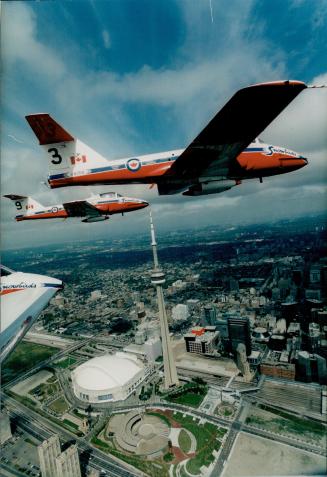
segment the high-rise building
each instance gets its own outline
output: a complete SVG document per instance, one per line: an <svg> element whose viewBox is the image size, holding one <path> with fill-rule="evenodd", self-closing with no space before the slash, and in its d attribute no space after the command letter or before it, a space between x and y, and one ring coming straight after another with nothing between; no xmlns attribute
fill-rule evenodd
<svg viewBox="0 0 327 477"><path fill-rule="evenodd" d="M204 312L204 325L215 326L216 324L216 308L212 305L205 305L203 310Z"/></svg>
<svg viewBox="0 0 327 477"><path fill-rule="evenodd" d="M164 385L165 389L169 389L171 387L179 385L179 382L176 367L173 356L172 351L168 326L168 323L163 294L162 286L165 282L165 273L160 269L157 254L157 246L151 212L150 211L151 243L153 252L154 264L154 268L151 277L151 283L156 287L159 313L159 318L161 330L164 370Z"/></svg>
<svg viewBox="0 0 327 477"><path fill-rule="evenodd" d="M244 317L234 316L235 317L230 316L227 320L228 322L229 338L232 352L236 353L237 347L239 343L243 343L246 348L246 353L248 357L251 353L251 342L250 323L248 318Z"/></svg>
<svg viewBox="0 0 327 477"><path fill-rule="evenodd" d="M246 348L244 343L239 343L237 347L236 353L237 359L237 366L245 380L248 381L252 380L251 379L251 375L250 368L247 358L246 352Z"/></svg>
<svg viewBox="0 0 327 477"><path fill-rule="evenodd" d="M311 354L306 351L301 351L298 353L297 364L297 379L306 382L318 382L321 384L327 384L327 376L326 359L319 355L315 354Z"/></svg>
<svg viewBox="0 0 327 477"><path fill-rule="evenodd" d="M38 447L38 452L42 477L57 477L57 472L56 459L61 453L59 437L58 435L53 435L48 439L42 442Z"/></svg>
<svg viewBox="0 0 327 477"><path fill-rule="evenodd" d="M55 475L58 477L81 477L80 465L78 451L76 444L69 447L56 458L56 472L58 473L52 475L52 477Z"/></svg>
<svg viewBox="0 0 327 477"><path fill-rule="evenodd" d="M9 415L4 412L0 412L0 445L4 444L6 441L12 437Z"/></svg>

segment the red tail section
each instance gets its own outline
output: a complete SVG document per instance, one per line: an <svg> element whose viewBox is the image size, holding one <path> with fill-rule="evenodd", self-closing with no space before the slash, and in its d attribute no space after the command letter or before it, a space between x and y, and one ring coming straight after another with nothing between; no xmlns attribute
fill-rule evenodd
<svg viewBox="0 0 327 477"><path fill-rule="evenodd" d="M41 113L26 116L26 119L37 137L40 145L54 144L57 143L74 141L74 138L55 121L51 118L49 114Z"/></svg>

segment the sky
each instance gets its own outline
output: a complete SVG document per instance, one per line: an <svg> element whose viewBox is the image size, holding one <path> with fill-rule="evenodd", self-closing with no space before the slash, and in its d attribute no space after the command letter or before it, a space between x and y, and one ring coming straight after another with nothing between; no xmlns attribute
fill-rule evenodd
<svg viewBox="0 0 327 477"><path fill-rule="evenodd" d="M29 195L45 205L86 198L94 192L114 191L150 201L158 231L195 228L213 224L232 225L271 221L323 212L326 206L327 146L327 89L308 89L301 93L260 136L266 142L294 150L308 158L310 164L299 171L266 179L263 183L252 180L221 194L200 197L160 196L146 185L76 187L51 190L44 185L48 172L47 161L25 119L25 114L48 112L72 134L109 159L186 147L237 90L253 83L286 79L300 80L312 85L327 84L326 38L327 34L327 0L170 0L90 1L57 1L3 2L1 7L2 21L1 41L2 67L1 194ZM109 221L83 225L78 219L15 223L16 210L10 200L1 198L2 245L3 249L135 235L148 228L148 209L120 216L112 216Z"/></svg>

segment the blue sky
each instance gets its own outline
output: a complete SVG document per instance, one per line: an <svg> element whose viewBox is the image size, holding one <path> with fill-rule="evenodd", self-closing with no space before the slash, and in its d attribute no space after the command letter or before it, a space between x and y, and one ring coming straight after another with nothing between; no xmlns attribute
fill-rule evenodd
<svg viewBox="0 0 327 477"><path fill-rule="evenodd" d="M327 144L327 90L308 90L301 94L262 135L267 142L296 150L309 158L310 166L287 176L270 178L262 185L252 181L223 194L198 198L160 197L146 186L92 187L50 191L40 183L46 179L47 164L24 118L27 113L48 112L80 139L109 158L153 152L186 146L238 88L257 82L284 79L297 79L312 84L327 84L326 40L327 34L327 0L221 0L183 1L127 0L123 1L7 2L2 3L2 43L3 77L2 81L3 123L1 142L1 193L30 194L45 205L87 197L92 192L114 190L124 194L149 199L153 205L155 220L162 229L205 225L211 223L257 222L266 219L319 212L324 209L326 201L325 189ZM77 221L30 223L13 222L14 211L9 201L1 199L3 247L19 247L51 241L74 240L131 233L147 225L147 210L94 225L81 224Z"/></svg>

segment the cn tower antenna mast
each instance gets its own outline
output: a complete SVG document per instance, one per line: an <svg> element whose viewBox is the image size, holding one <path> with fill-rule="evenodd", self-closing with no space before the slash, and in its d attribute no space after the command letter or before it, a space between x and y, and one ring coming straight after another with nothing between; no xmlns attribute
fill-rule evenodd
<svg viewBox="0 0 327 477"><path fill-rule="evenodd" d="M162 347L163 351L164 375L164 386L166 390L174 386L178 386L179 384L176 368L172 352L169 331L162 286L165 282L165 274L160 268L158 260L156 239L151 210L150 211L151 245L153 250L154 268L151 277L151 283L156 287L157 293L160 326L161 330Z"/></svg>

